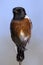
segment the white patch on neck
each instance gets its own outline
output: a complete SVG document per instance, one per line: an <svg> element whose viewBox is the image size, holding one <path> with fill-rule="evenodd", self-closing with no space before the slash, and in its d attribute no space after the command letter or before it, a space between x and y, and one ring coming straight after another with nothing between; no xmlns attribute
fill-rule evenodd
<svg viewBox="0 0 43 65"><path fill-rule="evenodd" d="M26 18L30 19L26 14L25 17Z"/></svg>

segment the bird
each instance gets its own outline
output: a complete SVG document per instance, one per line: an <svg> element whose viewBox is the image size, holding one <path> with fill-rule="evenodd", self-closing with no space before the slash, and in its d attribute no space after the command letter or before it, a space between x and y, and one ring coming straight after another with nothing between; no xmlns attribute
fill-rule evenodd
<svg viewBox="0 0 43 65"><path fill-rule="evenodd" d="M13 17L10 24L10 28L11 38L12 40L15 44L17 48L17 53L16 58L18 62L22 62L24 60L25 56L24 57L24 52L26 49L27 42L29 42L31 37L32 23L31 19L28 17L26 12L25 8L21 7L14 7L12 11L13 13Z"/></svg>

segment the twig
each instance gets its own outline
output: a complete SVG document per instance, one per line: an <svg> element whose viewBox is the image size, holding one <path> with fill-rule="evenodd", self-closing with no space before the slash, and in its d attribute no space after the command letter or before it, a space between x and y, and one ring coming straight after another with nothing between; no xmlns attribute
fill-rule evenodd
<svg viewBox="0 0 43 65"><path fill-rule="evenodd" d="M19 65L21 65L21 62L19 62Z"/></svg>

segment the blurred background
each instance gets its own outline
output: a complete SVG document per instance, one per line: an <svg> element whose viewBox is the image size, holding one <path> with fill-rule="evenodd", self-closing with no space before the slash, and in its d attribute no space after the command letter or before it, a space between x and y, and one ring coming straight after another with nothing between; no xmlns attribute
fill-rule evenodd
<svg viewBox="0 0 43 65"><path fill-rule="evenodd" d="M16 56L15 45L11 39L10 34L10 24L11 20L13 17L12 9L15 7L19 6L24 7L27 13L27 14L30 18L33 24L32 30L32 34L31 39L29 43L30 44L26 44L28 45L26 46L28 50L26 51L25 52L25 58L22 64L23 65L43 65L43 0L0 0L0 65L18 65L18 62L16 60Z"/></svg>

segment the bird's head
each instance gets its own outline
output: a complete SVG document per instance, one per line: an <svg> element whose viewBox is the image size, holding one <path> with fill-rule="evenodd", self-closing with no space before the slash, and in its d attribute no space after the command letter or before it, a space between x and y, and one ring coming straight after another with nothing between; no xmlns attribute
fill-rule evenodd
<svg viewBox="0 0 43 65"><path fill-rule="evenodd" d="M12 17L16 20L20 20L24 18L26 14L26 12L24 8L20 7L17 7L13 8L13 14L14 16Z"/></svg>

